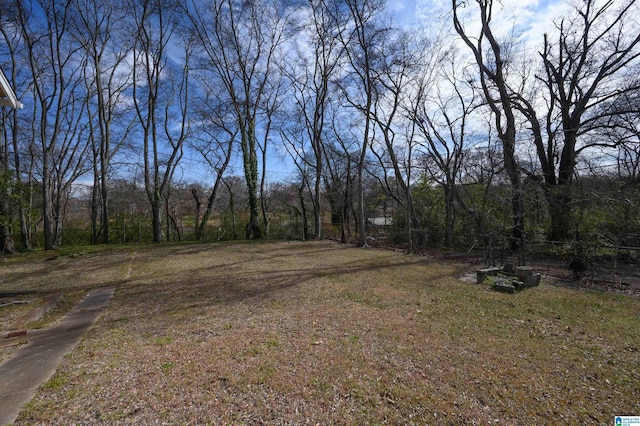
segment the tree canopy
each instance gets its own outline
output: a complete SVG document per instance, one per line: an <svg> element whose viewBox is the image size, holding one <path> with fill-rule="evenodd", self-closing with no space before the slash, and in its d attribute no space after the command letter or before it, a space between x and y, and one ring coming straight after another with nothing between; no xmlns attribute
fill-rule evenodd
<svg viewBox="0 0 640 426"><path fill-rule="evenodd" d="M409 249L430 244L451 249L469 247L491 235L502 235L512 251L522 250L529 240L567 241L587 238L631 239L640 234L638 212L640 45L637 0L557 2L559 12L544 32L528 26L527 16L511 16L510 2L452 0L442 18L435 13L412 20L393 12L380 0L237 1L233 0L147 0L130 4L109 0L23 0L2 3L0 65L24 109L2 108L2 145L0 149L0 222L3 240L19 233L19 246L52 248L76 239L105 243L130 241L193 238L338 238L363 245L381 222ZM625 214L613 216L606 211L612 205Z"/></svg>

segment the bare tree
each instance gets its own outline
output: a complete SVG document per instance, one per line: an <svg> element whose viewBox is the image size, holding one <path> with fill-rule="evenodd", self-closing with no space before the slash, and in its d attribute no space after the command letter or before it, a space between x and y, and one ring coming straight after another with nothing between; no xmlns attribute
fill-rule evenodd
<svg viewBox="0 0 640 426"><path fill-rule="evenodd" d="M330 113L331 135L332 143L323 145L328 173L325 173L325 185L332 209L332 223L339 221L341 237L341 243L351 243L351 218L354 211L353 200L356 185L355 180L358 151L358 136L349 131L350 123L338 108L332 108Z"/></svg>
<svg viewBox="0 0 640 426"><path fill-rule="evenodd" d="M473 120L473 113L479 106L478 95L473 86L467 83L468 79L464 67L460 67L458 57L452 50L446 59L446 66L441 67L436 87L431 86L432 82L416 91L416 104L412 114L431 164L435 166L426 170L429 176L442 186L444 193L445 217L444 239L445 247L449 249L453 247L452 236L454 231L456 206L460 206L468 213L475 217L475 211L466 205L459 193L460 176L465 155L474 142L470 141L474 133L469 123Z"/></svg>
<svg viewBox="0 0 640 426"><path fill-rule="evenodd" d="M65 203L72 184L84 171L85 155L88 146L80 135L85 130L82 117L85 110L81 68L77 64L83 60L79 55L80 46L71 39L69 32L71 1L59 2L51 0L39 0L28 5L18 1L18 21L32 79L31 91L34 99L35 122L32 129L34 138L39 141L40 170L42 182L43 224L46 250L52 249L58 244L61 234Z"/></svg>
<svg viewBox="0 0 640 426"><path fill-rule="evenodd" d="M321 211L322 207L323 157L327 105L331 101L332 83L340 70L341 62L345 47L340 41L340 34L344 31L347 18L342 2L334 0L306 0L303 6L307 12L303 21L297 24L301 29L298 36L296 53L287 71L291 82L294 104L305 124L304 138L309 141L314 158L314 173L313 184L314 238L322 238Z"/></svg>
<svg viewBox="0 0 640 426"><path fill-rule="evenodd" d="M379 84L378 75L384 65L384 58L383 53L379 48L387 35L389 28L378 20L382 15L384 8L384 2L380 0L369 0L365 1L347 0L346 3L351 21L348 32L341 33L341 40L344 45L349 67L348 74L341 80L341 87L346 103L362 115L363 122L361 128L361 142L356 176L358 208L357 207L358 246L362 247L366 246L364 182L363 177L368 150L374 133L373 109L375 101L375 94Z"/></svg>
<svg viewBox="0 0 640 426"><path fill-rule="evenodd" d="M303 240L309 239L307 210L305 199L305 192L313 193L311 186L311 169L313 165L313 157L307 145L304 143L309 141L305 136L308 130L303 115L305 113L297 109L294 116L301 118L298 120L288 120L280 126L280 136L284 147L296 168L298 181L294 184L296 188L298 207L290 205L296 212L302 221L302 232L301 236Z"/></svg>
<svg viewBox="0 0 640 426"><path fill-rule="evenodd" d="M246 227L246 237L263 238L259 220L257 135L259 116L262 112L263 102L278 48L283 43L287 17L282 4L264 1L238 2L231 0L211 0L200 4L189 3L185 10L200 41L208 66L215 70L221 86L225 91L233 108L234 118L239 129L244 171L249 198L249 209L250 217Z"/></svg>
<svg viewBox="0 0 640 426"><path fill-rule="evenodd" d="M190 40L183 40L184 62L181 67L169 65L167 50L170 42L178 43L178 38L174 33L177 27L176 9L161 0L145 0L141 3L133 5L130 10L135 23L136 35L134 47L135 57L133 61L133 100L138 120L142 130L142 134L145 188L152 210L153 242L162 242L162 231L161 210L171 184L176 167L183 154L183 146L189 132L188 110L191 49Z"/></svg>
<svg viewBox="0 0 640 426"><path fill-rule="evenodd" d="M587 136L596 129L610 127L616 121L611 118L626 112L623 106L638 110L637 105L624 103L624 96L640 90L640 81L637 77L637 68L640 64L640 34L637 29L640 6L636 0L598 2L593 0L575 4L573 15L563 18L556 25L555 42L554 35L545 35L543 48L540 53L543 63L543 73L537 77L543 83L548 108L544 113L542 123L537 119L531 106L523 101L524 111L531 120L535 138L536 150L541 167L550 207L551 223L550 238L565 240L569 235L572 208L571 185L580 153L594 146L611 146L611 142Z"/></svg>
<svg viewBox="0 0 640 426"><path fill-rule="evenodd" d="M551 220L549 238L562 240L569 237L572 211L572 182L580 153L592 147L611 147L616 144L591 135L595 130L610 126L611 120L620 110L605 107L617 104L616 100L638 89L639 83L632 70L637 67L640 55L640 37L633 27L640 5L634 0L622 2L589 0L573 4L573 13L557 21L555 34L545 34L541 52L542 72L534 76L530 65L520 71L519 81L508 82L507 75L512 57L504 53L506 46L500 44L491 31L491 16L494 2L490 0L475 0L481 19L481 35L475 38L465 33L465 28L458 14L463 5L454 0L454 24L457 31L472 50L479 67L483 90L496 119L498 135L503 143L506 169L511 179L515 196L519 193L514 185L520 178L514 173L521 166L510 160L511 135L516 134L515 112L519 112L529 123L535 150L541 171L540 179L546 192ZM489 42L489 48L482 47L484 41ZM529 174L536 175L537 171L528 169ZM504 129L500 125L504 116Z"/></svg>
<svg viewBox="0 0 640 426"><path fill-rule="evenodd" d="M378 160L382 176L376 176L386 193L394 199L406 212L406 226L408 249L412 252L412 228L417 234L418 242L421 247L426 240L426 234L417 216L412 193L412 177L414 156L419 134L421 130L418 109L425 109L427 100L424 98L435 83L434 77L446 52L439 41L432 42L423 38L417 38L405 32L390 35L381 48L384 64L378 76L379 86L375 93L372 117L378 130L377 134L382 143L372 143L371 150Z"/></svg>
<svg viewBox="0 0 640 426"><path fill-rule="evenodd" d="M71 31L82 47L86 61L84 65L84 76L87 94L91 101L87 103L90 129L89 136L92 143L94 182L92 190L92 242L96 243L101 233L101 243L109 243L110 234L109 229L110 220L109 197L108 190L112 159L123 145L132 126L127 126L126 110L123 98L132 83L130 65L126 62L132 49L132 42L125 30L127 22L127 9L120 1L75 0L71 5L73 9ZM100 211L100 227L97 226L98 211Z"/></svg>
<svg viewBox="0 0 640 426"><path fill-rule="evenodd" d="M505 169L509 177L511 188L512 229L511 234L511 250L517 250L522 248L524 236L524 210L521 174L516 155L516 140L518 124L516 118L516 109L512 100L512 92L509 87L507 79L508 69L508 57L492 29L493 8L496 2L492 0L474 0L467 3L459 0L452 0L453 20L455 30L472 53L478 67L479 81L485 100L493 114L494 122L498 137L502 145ZM467 6L475 9L480 22L480 28L478 34L470 34L461 17L461 10Z"/></svg>
<svg viewBox="0 0 640 426"><path fill-rule="evenodd" d="M20 238L22 245L26 248L31 248L31 228L30 213L33 202L33 159L23 154L34 141L28 143L21 138L19 113L14 109L7 110L3 107L1 123L2 146L0 156L0 162L8 193L1 200L0 214L3 218L3 228L0 232L0 238L14 234L10 223L13 216L13 206L17 207L20 226ZM21 92L15 93L19 97L28 90L28 84L21 81L27 72L23 64L25 59L21 52L21 32L17 22L18 9L16 4L12 6L8 3L2 3L3 14L0 18L0 32L5 42L6 54L8 62L3 63L3 69L9 71L8 80L11 87L16 91L20 87ZM25 169L23 159L29 167ZM0 245L4 245L0 240Z"/></svg>
<svg viewBox="0 0 640 426"><path fill-rule="evenodd" d="M204 238L206 226L210 218L225 173L231 160L236 140L238 129L233 123L232 112L224 97L220 96L217 89L209 80L211 74L207 72L201 75L200 85L204 94L198 98L199 107L197 111L201 124L194 129L194 136L189 144L201 154L204 160L214 173L213 183L206 197L206 206L204 212L196 219L196 239ZM200 212L202 204L200 193L194 188L192 192L195 202L199 206L196 211Z"/></svg>
<svg viewBox="0 0 640 426"><path fill-rule="evenodd" d="M261 123L262 132L261 142L258 140L258 148L261 153L261 163L262 167L259 188L260 208L263 221L265 237L269 235L270 221L268 213L268 201L266 184L267 182L267 163L269 146L271 142L273 128L278 116L284 101L284 95L286 91L282 76L275 72L273 72L271 77L267 83L262 108L263 113Z"/></svg>

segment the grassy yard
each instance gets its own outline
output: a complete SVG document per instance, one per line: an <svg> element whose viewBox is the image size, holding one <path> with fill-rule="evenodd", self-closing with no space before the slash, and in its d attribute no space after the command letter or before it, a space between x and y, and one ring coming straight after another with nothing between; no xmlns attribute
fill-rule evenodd
<svg viewBox="0 0 640 426"><path fill-rule="evenodd" d="M640 415L640 300L612 294L586 292L543 284L515 295L498 294L483 286L464 284L457 279L465 267L388 251L356 249L330 242L203 244L102 250L75 257L9 261L2 265L2 288L39 289L62 287L74 292L91 287L117 283L117 294L91 331L25 409L15 424L149 424L157 422L171 424L452 424L613 424L614 415Z"/></svg>

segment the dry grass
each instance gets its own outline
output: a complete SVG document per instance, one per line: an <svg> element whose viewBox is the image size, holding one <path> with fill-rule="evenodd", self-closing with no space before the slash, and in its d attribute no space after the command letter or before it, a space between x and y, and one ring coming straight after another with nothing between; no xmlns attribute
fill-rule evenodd
<svg viewBox="0 0 640 426"><path fill-rule="evenodd" d="M640 300L610 294L590 293L545 285L511 296L457 281L460 266L385 251L355 249L327 242L163 246L114 251L26 264L19 274L5 264L15 286L68 286L78 289L90 285L119 284L116 296L93 329L21 414L16 424L152 424L491 424L611 424L615 414L640 414L640 338L638 334Z"/></svg>

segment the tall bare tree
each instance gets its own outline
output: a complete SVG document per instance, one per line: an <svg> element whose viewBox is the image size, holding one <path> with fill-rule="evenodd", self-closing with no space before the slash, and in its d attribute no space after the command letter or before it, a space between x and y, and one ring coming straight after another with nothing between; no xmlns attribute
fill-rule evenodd
<svg viewBox="0 0 640 426"><path fill-rule="evenodd" d="M508 80L509 54L505 52L491 25L493 17L494 5L499 2L492 0L475 0L467 2L458 0L452 0L453 23L455 30L472 53L478 68L479 83L486 102L493 114L495 126L499 140L501 141L505 168L511 184L511 207L512 215L511 250L517 250L522 248L524 236L524 210L521 171L516 157L516 143L518 124L516 117L517 110L512 100L512 91L509 87ZM471 34L462 17L463 13L462 9L467 7L473 8L473 17L481 22L477 34Z"/></svg>
<svg viewBox="0 0 640 426"><path fill-rule="evenodd" d="M270 221L268 211L267 180L268 174L267 169L269 148L272 143L272 132L281 115L282 104L284 103L286 90L283 77L277 72L273 72L269 80L265 89L265 94L261 108L263 112L261 123L261 137L258 143L258 148L261 154L261 162L262 168L260 176L259 192L260 204L260 208L265 236L269 236Z"/></svg>
<svg viewBox="0 0 640 426"><path fill-rule="evenodd" d="M207 195L205 208L200 217L201 208L203 203L201 199L202 194L194 187L191 191L197 206L198 218L196 226L196 239L204 238L206 226L209 220L226 171L232 158L238 130L237 126L234 125L233 114L230 107L225 101L225 97L220 95L218 88L210 81L211 73L207 71L201 75L200 85L202 94L197 101L199 106L195 113L201 118L197 121L201 124L194 129L194 135L189 144L201 154L204 160L214 173L213 182Z"/></svg>
<svg viewBox="0 0 640 426"><path fill-rule="evenodd" d="M472 145L473 130L469 124L473 119L472 113L479 107L479 99L474 87L468 84L464 66L460 67L458 57L453 50L448 53L439 70L437 84L427 79L416 92L415 108L411 114L415 122L430 164L434 165L425 171L429 177L442 186L444 193L445 214L444 240L447 250L453 247L452 239L455 222L455 207L460 206L473 216L477 215L464 202L458 191L465 154Z"/></svg>
<svg viewBox="0 0 640 426"><path fill-rule="evenodd" d="M323 146L326 163L326 170L324 178L327 197L330 203L332 214L332 223L340 225L341 243L351 243L351 219L354 211L353 202L353 195L355 191L354 177L357 173L355 169L358 155L358 137L349 131L350 123L346 116L346 112L335 107L330 109L329 120L331 131L330 143L325 143Z"/></svg>
<svg viewBox="0 0 640 426"><path fill-rule="evenodd" d="M615 116L639 110L638 106L624 101L626 95L640 91L640 81L637 77L637 69L640 65L640 33L637 28L640 11L640 2L633 0L600 2L592 0L574 4L573 13L557 22L555 34L545 34L543 47L540 53L544 70L537 77L542 84L547 108L537 115L537 108L517 95L518 106L531 121L537 154L549 203L551 221L550 238L563 240L569 237L572 208L571 186L579 156L582 152L596 146L611 146L613 142L590 136L595 130L616 126Z"/></svg>
<svg viewBox="0 0 640 426"><path fill-rule="evenodd" d="M11 224L13 217L13 206L17 207L18 216L20 227L20 240L24 248L31 248L31 220L30 213L33 202L33 158L24 154L33 141L27 142L21 137L20 126L20 116L16 110L3 108L1 120L2 148L0 155L1 171L8 187L9 193L1 201L0 216L3 216L3 227L0 231L0 238L14 234ZM2 69L9 72L7 76L10 86L15 90L21 89L16 95L21 98L23 93L28 92L28 84L22 80L29 71L23 65L26 58L21 53L21 33L17 20L18 10L17 4L2 2L0 6L3 11L0 21L0 30L6 51L2 51L8 61L2 63ZM0 245L5 246L1 240ZM26 162L27 168L22 162Z"/></svg>
<svg viewBox="0 0 640 426"><path fill-rule="evenodd" d="M340 68L345 46L340 41L340 34L344 31L348 15L345 11L343 2L335 0L306 0L303 5L306 12L302 21L298 23L300 29L296 54L287 70L291 82L294 104L305 124L306 131L304 137L309 141L314 158L313 206L314 212L314 238L322 238L321 212L322 206L323 157L325 133L325 124L328 104L331 100L332 80L336 78Z"/></svg>
<svg viewBox="0 0 640 426"><path fill-rule="evenodd" d="M85 110L81 66L83 59L79 54L81 48L70 36L69 31L71 7L71 0L61 2L50 0L39 0L32 2L18 2L18 19L32 81L31 91L34 99L34 117L33 136L39 143L38 149L39 165L42 182L43 219L45 249L52 249L58 244L61 234L65 203L72 184L84 170L86 152L88 145L80 135L85 128L82 119Z"/></svg>
<svg viewBox="0 0 640 426"><path fill-rule="evenodd" d="M250 217L246 227L246 236L256 239L262 238L262 231L259 218L258 181L259 176L258 159L258 123L263 110L265 94L279 46L283 43L287 17L284 6L281 2L258 1L210 0L200 3L189 2L185 11L200 42L208 66L215 70L217 77L229 100L239 132L246 184L249 198L249 211Z"/></svg>
<svg viewBox="0 0 640 426"><path fill-rule="evenodd" d="M362 116L361 139L359 156L356 173L358 206L356 212L358 231L358 246L362 247L366 246L364 179L365 162L375 129L373 118L373 110L376 91L379 87L378 76L384 65L384 59L383 52L379 49L390 28L379 19L383 16L384 2L380 0L345 0L351 22L349 26L350 30L341 34L341 40L344 45L349 67L348 74L341 80L341 89L347 104Z"/></svg>
<svg viewBox="0 0 640 426"><path fill-rule="evenodd" d="M189 117L188 113L191 48L189 39L180 40L175 32L177 28L177 7L161 0L144 0L131 6L131 15L135 22L136 36L134 46L135 57L133 61L133 100L137 116L142 132L145 189L151 206L152 214L153 238L154 242L162 242L162 225L161 214L163 202L167 196L177 165L183 154L183 146L189 132ZM184 49L183 63L169 63L168 51L171 41Z"/></svg>
<svg viewBox="0 0 640 426"><path fill-rule="evenodd" d="M84 73L87 95L91 101L87 103L90 129L89 137L92 143L94 182L92 189L92 242L97 242L100 233L102 243L109 243L110 237L109 181L112 160L124 143L131 128L131 120L126 117L127 108L123 100L125 93L132 86L131 69L127 61L133 47L131 34L127 31L127 9L121 2L110 0L74 0L71 5L73 9L71 31L82 47L82 52L86 59ZM96 226L99 212L100 226Z"/></svg>

